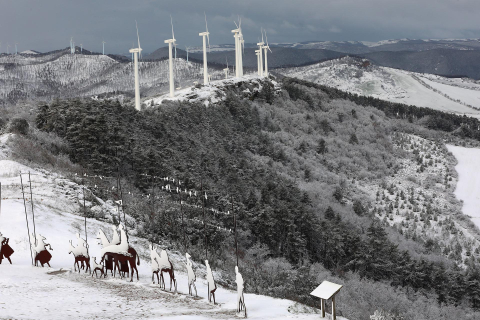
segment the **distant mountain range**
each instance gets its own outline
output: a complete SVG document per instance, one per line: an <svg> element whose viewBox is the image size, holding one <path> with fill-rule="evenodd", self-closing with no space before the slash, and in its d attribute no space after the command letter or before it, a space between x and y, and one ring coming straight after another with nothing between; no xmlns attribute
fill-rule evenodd
<svg viewBox="0 0 480 320"><path fill-rule="evenodd" d="M415 40L403 39L401 40L390 40L373 43L367 42L309 42L286 44L271 44L272 53L268 55L268 64L271 69L278 68L301 66L346 56L356 56L368 59L373 63L379 66L396 68L415 72L436 74L451 77L467 77L480 80L480 40L476 39L458 40ZM235 60L233 46L229 45L217 45L211 48L208 58L209 63L214 63L220 65L233 65ZM257 61L254 51L256 47L251 44L245 44L244 55L244 66L248 68L256 68ZM148 60L156 60L168 57L168 49L163 47L144 57ZM188 56L196 61L203 61L202 52L194 48ZM177 57L186 57L186 51L177 49Z"/></svg>

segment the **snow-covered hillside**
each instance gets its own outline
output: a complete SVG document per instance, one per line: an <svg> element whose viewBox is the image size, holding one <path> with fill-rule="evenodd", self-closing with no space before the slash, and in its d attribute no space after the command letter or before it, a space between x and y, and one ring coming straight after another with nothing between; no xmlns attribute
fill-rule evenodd
<svg viewBox="0 0 480 320"><path fill-rule="evenodd" d="M74 258L69 253L69 240L76 242L75 234L78 232L84 235L84 224L79 203L83 202L82 186L72 180L55 173L40 169L31 168L14 161L6 159L8 152L0 154L0 180L2 187L2 203L0 215L0 232L10 239L10 246L16 251L12 256L13 266L4 260L0 267L0 318L15 319L59 319L74 318L91 319L95 318L106 319L146 319L205 319L209 318L228 319L237 318L236 310L236 292L221 287L216 290L217 305L208 304L206 290L205 269L201 263L193 262L197 272L197 288L200 299L193 299L187 296L187 277L185 273L183 253L171 252L171 259L176 271L179 294L174 295L159 289L157 285L151 285L151 269L147 240L135 236L134 230L130 230L130 243L139 253L141 260L139 267L140 281L132 283L109 276L105 279L98 279L87 274L72 273ZM52 268L32 267L19 174L31 171L36 228L36 232L44 236L53 248L51 264ZM318 319L318 314L289 312L293 310L313 310L309 308L298 307L293 301L277 299L246 293L245 298L249 319ZM108 233L111 228L109 215L114 214L116 209L111 202L104 202L98 199L102 205L102 209L107 213L105 222L87 218L88 239L90 255L99 257L100 249L95 238L100 227ZM26 197L26 206L31 231L33 231L32 223L31 200L27 192ZM1 149L7 149L9 137L4 135L0 138ZM93 206L92 202L87 201L86 206ZM216 273L217 278L222 276Z"/></svg>
<svg viewBox="0 0 480 320"><path fill-rule="evenodd" d="M235 78L231 77L227 79L217 80L213 81L206 85L201 85L201 84L183 89L175 92L175 96L172 98L167 94L151 97L144 100L144 103L148 106L153 106L162 104L165 101L188 101L192 103L201 103L207 106L213 103L213 104L223 100L226 98L226 89L230 87L234 87L238 86L242 83L248 83L249 88L245 89L243 92L244 96L249 96L262 90L263 86L261 77L255 74L253 75L247 75L241 78ZM275 91L280 90L280 86L275 80L269 80L273 85Z"/></svg>
<svg viewBox="0 0 480 320"><path fill-rule="evenodd" d="M475 117L480 117L480 84L472 80L462 79L451 79L432 75L416 73L384 67L373 66L368 61L348 57L303 67L282 69L277 71L285 75L333 87L356 94L370 96L389 101L402 103Z"/></svg>
<svg viewBox="0 0 480 320"><path fill-rule="evenodd" d="M132 63L119 62L107 56L99 55L66 54L62 52L56 52L45 55L7 55L0 56L0 103L28 100L50 100L57 97L62 98L87 97L105 94L117 95L125 93L129 96L133 95L134 81L134 72ZM144 62L139 63L140 84L142 96L148 96L168 91L168 61L164 61ZM203 77L203 67L197 63L189 62L180 58L175 61L175 87L182 87L189 86ZM224 71L209 69L212 79L221 79Z"/></svg>

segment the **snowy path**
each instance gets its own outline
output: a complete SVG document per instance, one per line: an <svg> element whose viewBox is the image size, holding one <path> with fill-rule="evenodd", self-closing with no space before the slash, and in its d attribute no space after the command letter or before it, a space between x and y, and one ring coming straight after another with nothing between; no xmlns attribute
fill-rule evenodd
<svg viewBox="0 0 480 320"><path fill-rule="evenodd" d="M449 145L447 145L448 150L455 156L458 161L457 165L455 168L458 173L459 177L458 183L455 192L457 198L463 201L463 205L462 210L464 214L470 216L475 225L480 228L480 172L479 168L480 154L480 149L474 148L467 148Z"/></svg>
<svg viewBox="0 0 480 320"><path fill-rule="evenodd" d="M88 275L69 272L73 267L73 256L68 254L70 239L76 241L75 233L80 231L83 237L83 218L75 214L79 209L75 192L75 183L53 173L36 171L13 161L2 160L0 155L0 181L2 185L2 202L0 217L0 232L10 239L10 245L16 251L12 256L13 265L9 265L6 259L0 266L0 319L66 319L71 318L94 319L136 319L141 318L160 319L236 319L236 292L220 287L216 290L217 305L209 304L207 300L207 285L203 266L194 264L198 271L196 284L200 300L195 300L186 296L187 289L187 276L183 271L183 256L176 254L170 255L175 269L179 294L175 295L163 291L151 284L151 272L148 245L145 239L130 236L130 243L139 253L140 257L148 257L148 261L142 258L139 268L140 281L131 283L117 278L95 279ZM33 176L36 232L42 234L52 246L52 268L32 267L25 220L25 215L19 182L19 171L39 174ZM317 319L319 314L292 314L287 310L295 303L291 301L246 293L245 298L249 319ZM90 255L99 257L100 247L95 239L100 228L107 232L112 229L110 224L88 218L88 236L90 247ZM28 198L27 210L32 233L31 216L31 203Z"/></svg>

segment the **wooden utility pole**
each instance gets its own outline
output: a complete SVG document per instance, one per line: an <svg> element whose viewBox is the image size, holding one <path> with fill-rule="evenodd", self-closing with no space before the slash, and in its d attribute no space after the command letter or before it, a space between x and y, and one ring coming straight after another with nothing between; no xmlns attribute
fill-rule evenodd
<svg viewBox="0 0 480 320"><path fill-rule="evenodd" d="M204 234L205 252L205 260L208 260L207 240L206 225L205 205L205 201L203 191L203 180L202 178L201 185L201 192L202 204L203 216Z"/></svg>
<svg viewBox="0 0 480 320"><path fill-rule="evenodd" d="M22 174L20 172L21 186L23 198L25 215L26 219L27 231L29 240L32 264L33 265L34 265L32 247L31 238L29 229L28 218L27 213L25 196L24 191Z"/></svg>
<svg viewBox="0 0 480 320"><path fill-rule="evenodd" d="M88 249L88 242L87 227L87 223L86 206L85 192L85 188L84 185L82 189L83 197L83 207L84 215L85 233L85 240L87 244L87 255L89 254ZM83 183L82 184L83 186Z"/></svg>
<svg viewBox="0 0 480 320"><path fill-rule="evenodd" d="M231 197L232 212L234 216L234 226L235 240L235 244L236 260L236 264L238 267L238 250L237 233L237 224L236 215L234 210L233 201L233 194Z"/></svg>
<svg viewBox="0 0 480 320"><path fill-rule="evenodd" d="M36 241L36 232L35 217L34 212L33 195L31 183L31 176L30 172L28 173L29 177L29 182L31 198L32 215L33 223L34 233L35 239L35 243Z"/></svg>

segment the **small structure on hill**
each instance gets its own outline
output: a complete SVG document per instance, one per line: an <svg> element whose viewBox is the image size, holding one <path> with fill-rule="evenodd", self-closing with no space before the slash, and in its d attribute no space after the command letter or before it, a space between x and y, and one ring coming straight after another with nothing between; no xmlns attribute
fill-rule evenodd
<svg viewBox="0 0 480 320"><path fill-rule="evenodd" d="M321 312L323 319L325 316L325 301L331 299L332 301L332 310L331 314L332 316L332 320L336 320L336 311L335 296L340 290L344 286L327 281L325 281L320 285L313 291L310 294L321 299Z"/></svg>

